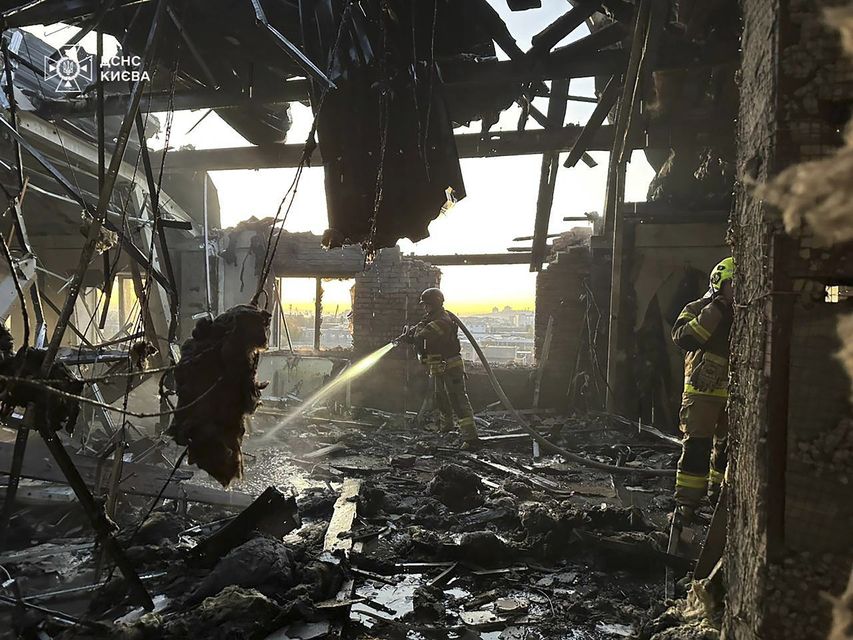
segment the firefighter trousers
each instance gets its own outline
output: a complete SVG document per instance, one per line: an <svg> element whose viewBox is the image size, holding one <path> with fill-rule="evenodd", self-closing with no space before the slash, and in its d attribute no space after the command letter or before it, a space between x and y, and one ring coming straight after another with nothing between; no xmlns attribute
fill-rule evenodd
<svg viewBox="0 0 853 640"><path fill-rule="evenodd" d="M476 440L478 436L474 420L473 410L468 397L462 363L460 359L457 364L451 363L431 367L431 375L433 379L435 407L439 414L440 428L448 430L452 428L454 414L458 419L459 427L462 438L467 441Z"/></svg>
<svg viewBox="0 0 853 640"><path fill-rule="evenodd" d="M677 503L681 505L696 506L708 492L710 481L712 491L716 490L722 482L727 462L727 440L728 430L726 410L727 398L718 396L691 394L684 394L680 414L680 428L684 435L682 441L682 453L678 463L675 494Z"/></svg>

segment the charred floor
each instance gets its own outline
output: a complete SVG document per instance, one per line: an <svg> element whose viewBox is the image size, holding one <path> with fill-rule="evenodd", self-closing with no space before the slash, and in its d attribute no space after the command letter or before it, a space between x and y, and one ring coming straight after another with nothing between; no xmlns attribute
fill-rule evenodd
<svg viewBox="0 0 853 640"><path fill-rule="evenodd" d="M853 322L851 312L853 217L853 6L844 0L255 0L214 4L197 0L0 0L0 199L7 204L0 222L0 638L209 638L273 640L419 638L506 640L853 639L853 413Z"/></svg>

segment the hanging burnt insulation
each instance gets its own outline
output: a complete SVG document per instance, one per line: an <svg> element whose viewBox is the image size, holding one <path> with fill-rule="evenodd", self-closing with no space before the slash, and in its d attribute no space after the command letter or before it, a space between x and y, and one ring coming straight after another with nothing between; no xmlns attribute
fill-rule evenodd
<svg viewBox="0 0 853 640"><path fill-rule="evenodd" d="M269 313L252 306L237 305L213 319L203 318L198 321L191 337L181 346L181 359L175 371L175 379L178 402L169 432L178 444L188 446L188 463L197 465L225 486L242 477L243 465L241 448L246 417L254 412L260 402L261 391L267 384L257 382L256 376L260 352L267 347L267 335L271 317Z"/></svg>
<svg viewBox="0 0 853 640"><path fill-rule="evenodd" d="M5 326L0 323L0 375L20 378L31 379L39 384L30 384L26 382L0 381L0 418L7 419L16 407L26 407L33 404L45 412L44 419L54 431L65 429L68 433L72 433L79 413L79 405L77 401L51 393L43 387L48 386L69 394L78 395L82 393L84 384L72 374L70 369L61 362L53 362L47 380L41 380L39 374L46 350L29 347L14 352L13 336Z"/></svg>
<svg viewBox="0 0 853 640"><path fill-rule="evenodd" d="M466 196L441 79L435 64L434 35L453 8L444 2L383 2L366 0L345 11L347 0L325 0L300 2L304 44L309 55L323 67L334 53L330 76L338 88L325 93L318 119L319 144L324 163L329 226L323 241L329 247L360 243L369 251L392 246L403 236L415 241L428 237L428 225L450 204ZM317 86L312 100L315 110L320 102ZM342 13L344 18L339 45L335 50Z"/></svg>

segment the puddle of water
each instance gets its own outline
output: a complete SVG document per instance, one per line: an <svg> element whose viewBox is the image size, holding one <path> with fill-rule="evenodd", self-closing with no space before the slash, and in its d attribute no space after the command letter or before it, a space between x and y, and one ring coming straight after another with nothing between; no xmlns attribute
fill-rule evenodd
<svg viewBox="0 0 853 640"><path fill-rule="evenodd" d="M368 580L356 589L356 595L369 599L379 607L358 603L351 606L350 619L369 629L377 623L377 617L393 620L398 619L413 611L413 599L416 589L426 581L424 574L407 574L397 585L385 585ZM482 640L598 640L615 637L614 632L623 631L621 625L599 625L597 632L581 629L544 634L531 626L513 626L511 620L504 629L489 631L473 631ZM528 615L535 620L550 620L553 612L547 598L537 591L510 590L501 594L500 598L512 598L529 603ZM448 612L458 617L465 602L471 599L472 593L458 585L444 590ZM423 634L408 632L407 640L423 640ZM489 602L476 609L483 611L491 610L493 603Z"/></svg>
<svg viewBox="0 0 853 640"><path fill-rule="evenodd" d="M354 604L351 608L350 619L370 629L376 622L376 616L388 619L397 619L413 611L413 596L415 591L422 583L423 574L408 574L399 582L395 585L383 585L379 587L373 581L367 581L356 589L356 595L364 597L393 612L380 611L361 603ZM371 615L364 615L365 611Z"/></svg>

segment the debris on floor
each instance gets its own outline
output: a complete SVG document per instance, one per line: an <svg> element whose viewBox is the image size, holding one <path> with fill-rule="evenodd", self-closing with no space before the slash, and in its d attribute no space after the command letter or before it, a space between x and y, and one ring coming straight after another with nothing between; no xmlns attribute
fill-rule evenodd
<svg viewBox="0 0 853 640"><path fill-rule="evenodd" d="M335 627L352 640L412 632L487 638L537 637L624 638L647 619L663 588L666 512L670 490L665 479L627 476L620 481L654 495L646 509L623 505L615 491L604 497L594 487L612 482L606 472L581 468L546 454L533 461L529 443L516 440L471 455L459 452L455 438L417 426L413 418L396 420L355 409L370 428L354 427L346 414L330 420L299 416L297 428L280 430L271 438L261 437L279 416L255 416L252 436L245 441L246 479L235 481L235 489L260 495L250 506L237 508L197 504L187 510L179 500L167 500L137 527L147 500L126 511L119 537L140 569L157 608L149 613L130 602L123 581L101 568L101 577L93 583L100 556L84 530L58 541L34 534L44 542L30 550L7 553L0 560L29 602L98 623L102 638L187 637L295 638ZM620 454L609 443L632 441L632 452L645 464L661 467L674 465L677 449L657 447L654 437L610 425L605 419L591 418L583 423L569 419L561 431L574 442L584 441L597 459L612 463ZM34 608L24 616L50 637L86 637L91 631ZM306 452L315 451L319 442L346 442L346 450L305 463ZM68 516L65 525L74 525L80 518ZM36 518L19 513L17 521ZM9 624L25 624L16 616Z"/></svg>

